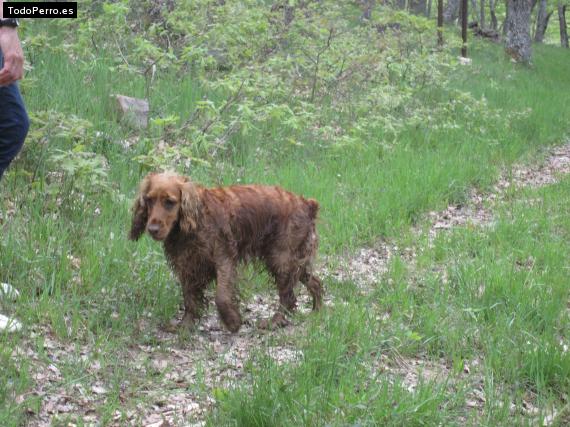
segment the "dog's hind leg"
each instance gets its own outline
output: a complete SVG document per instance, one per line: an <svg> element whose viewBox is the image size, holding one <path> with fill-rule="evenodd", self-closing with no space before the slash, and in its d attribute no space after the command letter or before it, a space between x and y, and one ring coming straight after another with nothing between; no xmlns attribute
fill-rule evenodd
<svg viewBox="0 0 570 427"><path fill-rule="evenodd" d="M299 280L299 274L291 272L274 274L275 277L279 295L279 307L277 311L270 320L266 319L259 322L259 327L263 329L268 329L278 327L283 327L288 326L289 322L286 316L288 314L296 309L296 297L294 291L295 286Z"/></svg>
<svg viewBox="0 0 570 427"><path fill-rule="evenodd" d="M296 309L296 304L297 300L294 292L294 288L298 280L298 274L292 273L283 273L278 276L276 280L278 289L280 305L279 311L291 312Z"/></svg>
<svg viewBox="0 0 570 427"><path fill-rule="evenodd" d="M321 280L315 275L311 273L309 273L307 268L305 268L302 273L300 277L300 281L305 285L312 297L313 303L313 310L319 310L322 306L322 297L324 293Z"/></svg>
<svg viewBox="0 0 570 427"><path fill-rule="evenodd" d="M228 261L217 267L217 285L215 301L218 311L223 322L230 331L234 333L238 331L241 325L241 317L236 302L235 290L236 272L236 266L230 261Z"/></svg>

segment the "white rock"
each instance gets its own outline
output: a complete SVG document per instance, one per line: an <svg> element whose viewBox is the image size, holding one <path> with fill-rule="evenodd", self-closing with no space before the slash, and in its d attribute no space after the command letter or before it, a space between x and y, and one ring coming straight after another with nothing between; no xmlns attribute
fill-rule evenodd
<svg viewBox="0 0 570 427"><path fill-rule="evenodd" d="M7 317L1 314L0 315L0 332L6 331L9 332L14 332L19 330L22 328L22 324L18 321L16 319L10 318Z"/></svg>
<svg viewBox="0 0 570 427"><path fill-rule="evenodd" d="M116 101L121 119L125 120L135 127L140 128L146 128L148 124L149 102L145 99L141 99L120 95L111 95Z"/></svg>
<svg viewBox="0 0 570 427"><path fill-rule="evenodd" d="M96 394L106 394L107 392L107 391L103 386L99 385L95 385L93 386L92 387L92 391Z"/></svg>
<svg viewBox="0 0 570 427"><path fill-rule="evenodd" d="M7 283L0 283L0 298L5 298L14 301L19 297L19 291Z"/></svg>
<svg viewBox="0 0 570 427"><path fill-rule="evenodd" d="M543 422L543 426L547 427L553 424L557 417L557 413L554 409L552 412L544 417Z"/></svg>

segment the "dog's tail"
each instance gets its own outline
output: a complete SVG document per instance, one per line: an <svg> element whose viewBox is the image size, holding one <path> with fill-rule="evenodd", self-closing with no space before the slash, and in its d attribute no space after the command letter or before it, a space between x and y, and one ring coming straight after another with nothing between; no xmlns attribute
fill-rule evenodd
<svg viewBox="0 0 570 427"><path fill-rule="evenodd" d="M309 216L311 220L315 220L317 217L318 212L319 208L319 204L316 200L312 199L308 199L307 202L309 209Z"/></svg>

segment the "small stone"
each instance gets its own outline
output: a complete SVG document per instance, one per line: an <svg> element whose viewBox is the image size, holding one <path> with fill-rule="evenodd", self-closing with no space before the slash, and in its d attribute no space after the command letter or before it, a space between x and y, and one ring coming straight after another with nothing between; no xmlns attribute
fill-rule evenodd
<svg viewBox="0 0 570 427"><path fill-rule="evenodd" d="M94 385L93 387L92 385L92 390L95 394L99 394L99 395L108 393L107 392L107 391L103 386L99 385Z"/></svg>
<svg viewBox="0 0 570 427"><path fill-rule="evenodd" d="M19 291L7 283L0 283L0 298L9 299L7 300L15 301L19 296Z"/></svg>
<svg viewBox="0 0 570 427"><path fill-rule="evenodd" d="M5 331L10 332L14 332L18 331L22 328L22 324L17 320L16 319L7 317L1 314L0 315L0 332Z"/></svg>
<svg viewBox="0 0 570 427"><path fill-rule="evenodd" d="M113 95L113 96L117 102L118 109L121 120L125 121L135 127L142 129L148 127L148 122L149 104L147 100L120 95Z"/></svg>

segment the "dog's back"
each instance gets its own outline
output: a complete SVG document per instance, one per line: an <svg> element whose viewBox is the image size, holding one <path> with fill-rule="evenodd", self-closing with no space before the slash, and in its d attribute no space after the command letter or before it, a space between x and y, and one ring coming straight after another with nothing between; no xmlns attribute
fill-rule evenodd
<svg viewBox="0 0 570 427"><path fill-rule="evenodd" d="M278 248L282 251L290 249L297 250L305 240L310 238L311 234L315 234L315 222L319 206L315 200L307 199L276 186L248 185L234 185L234 186L209 189L203 189L202 195L205 211L203 216L204 228L217 231L218 236L223 237L236 251L235 255L241 260L256 257L264 258Z"/></svg>

